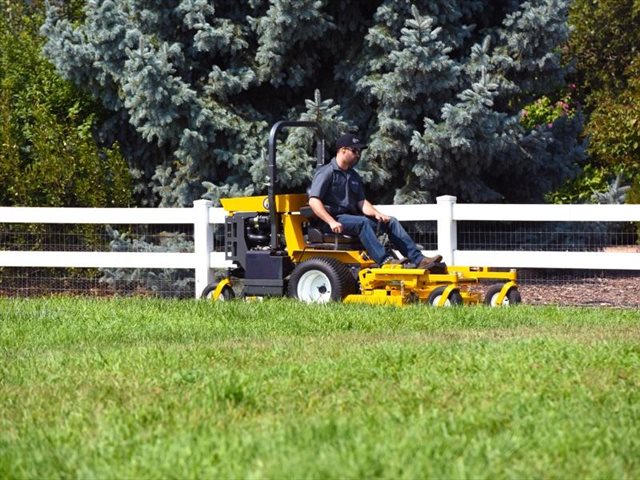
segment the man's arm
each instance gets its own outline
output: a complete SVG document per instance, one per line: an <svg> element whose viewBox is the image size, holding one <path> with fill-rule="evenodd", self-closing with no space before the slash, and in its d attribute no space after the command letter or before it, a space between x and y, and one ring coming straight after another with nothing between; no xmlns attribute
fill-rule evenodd
<svg viewBox="0 0 640 480"><path fill-rule="evenodd" d="M358 204L363 214L367 216L374 217L377 221L386 223L390 221L390 217L378 211L369 201L365 199Z"/></svg>
<svg viewBox="0 0 640 480"><path fill-rule="evenodd" d="M337 233L342 233L343 229L342 224L334 219L329 213L326 209L323 203L319 198L315 197L311 197L309 200L309 205L313 211L315 215L323 221L328 224L332 232Z"/></svg>

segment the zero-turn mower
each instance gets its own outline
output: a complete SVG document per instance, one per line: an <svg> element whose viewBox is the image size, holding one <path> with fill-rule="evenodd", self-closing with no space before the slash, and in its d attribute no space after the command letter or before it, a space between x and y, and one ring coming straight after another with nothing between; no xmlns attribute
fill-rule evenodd
<svg viewBox="0 0 640 480"><path fill-rule="evenodd" d="M317 122L281 121L272 126L269 138L268 151L269 186L268 195L220 199L227 214L225 221L225 258L235 265L223 279L206 287L203 292L203 297L219 300L229 300L235 297L234 286L242 284L240 295L247 298L288 296L307 302L323 303L330 301L358 303L402 305L418 302L439 306L486 303L493 306L520 303L515 271L499 272L486 267L446 266L443 262L430 270L397 264L378 266L367 254L357 237L323 232L308 203L308 195L299 193L277 194L276 138L282 128L305 127L314 129L317 143L316 154L317 166L323 165L325 148L322 132ZM483 296L473 286L486 281L499 282L491 285Z"/></svg>

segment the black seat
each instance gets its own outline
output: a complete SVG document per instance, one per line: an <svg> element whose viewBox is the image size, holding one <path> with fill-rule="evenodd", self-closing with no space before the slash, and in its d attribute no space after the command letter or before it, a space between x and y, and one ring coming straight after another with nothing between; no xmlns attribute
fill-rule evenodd
<svg viewBox="0 0 640 480"><path fill-rule="evenodd" d="M318 228L313 227L309 227L307 233L307 238L309 243L332 243L347 244L360 243L358 237L353 236L345 234L325 233Z"/></svg>
<svg viewBox="0 0 640 480"><path fill-rule="evenodd" d="M310 206L304 206L300 208L300 214L305 217L310 219L310 224L307 230L306 238L308 246L321 249L350 250L364 250L364 247L357 236L342 234L338 234L331 232L325 234L320 227L324 224L313 212Z"/></svg>

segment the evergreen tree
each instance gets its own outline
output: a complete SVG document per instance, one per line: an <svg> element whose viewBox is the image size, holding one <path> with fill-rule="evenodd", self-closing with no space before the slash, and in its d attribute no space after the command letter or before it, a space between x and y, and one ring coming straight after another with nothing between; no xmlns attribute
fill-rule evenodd
<svg viewBox="0 0 640 480"><path fill-rule="evenodd" d="M82 22L72 22L53 4L41 31L48 39L45 52L63 75L85 88L114 114L101 131L105 141L118 140L137 180L137 197L145 203L186 206L203 194L215 200L222 196L265 192L265 146L270 125L280 119L313 119L320 122L331 142L344 130L357 130L369 138L370 145L359 167L375 201L426 202L441 194L453 194L466 201L536 201L563 178L573 173L583 154L575 136L581 127L579 115L550 128L527 129L518 121L522 106L562 84L564 72L559 63L558 48L567 40L567 0L518 1L404 0L351 1L341 0L250 0L246 2L192 0L148 2L131 0L87 0ZM314 167L309 157L312 133L294 130L285 135L279 148L280 181L284 188L304 189Z"/></svg>
<svg viewBox="0 0 640 480"><path fill-rule="evenodd" d="M440 194L452 194L465 201L539 201L548 190L557 186L562 179L575 174L584 156L584 147L576 139L581 128L580 115L563 122L558 134L540 129L528 132L519 123L520 110L528 100L561 84L563 71L553 48L566 40L566 4L551 0L521 4L519 8L509 9L515 2L493 5L481 14L482 2L448 2L449 11L430 4L423 15L414 5L401 31L399 43L387 42L391 49L382 68L388 72L374 79L373 95L380 101L379 125L369 154L402 165L405 176L403 184L396 192L396 202L424 202ZM419 88L406 89L407 78L418 79ZM411 62L413 52L424 54L421 61ZM473 18L484 20L483 28L471 24ZM435 19L444 26L433 28Z"/></svg>

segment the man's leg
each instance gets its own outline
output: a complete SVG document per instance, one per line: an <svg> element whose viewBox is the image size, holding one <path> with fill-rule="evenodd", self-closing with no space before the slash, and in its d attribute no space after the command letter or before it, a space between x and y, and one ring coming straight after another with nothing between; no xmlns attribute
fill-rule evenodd
<svg viewBox="0 0 640 480"><path fill-rule="evenodd" d="M423 267L434 262L438 262L443 258L440 256L425 258L419 249L418 249L416 244L406 231L399 221L396 218L392 217L388 223L384 225L386 233L387 232L392 243L397 249L415 265L419 267L422 262Z"/></svg>
<svg viewBox="0 0 640 480"><path fill-rule="evenodd" d="M376 232L377 222L365 216L357 215L342 214L337 216L335 219L343 225L343 233L350 235L358 236L361 242L371 257L376 263L381 264L385 260L388 255L385 249L378 239Z"/></svg>

